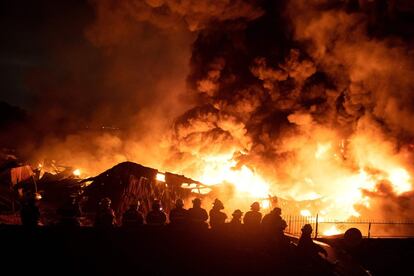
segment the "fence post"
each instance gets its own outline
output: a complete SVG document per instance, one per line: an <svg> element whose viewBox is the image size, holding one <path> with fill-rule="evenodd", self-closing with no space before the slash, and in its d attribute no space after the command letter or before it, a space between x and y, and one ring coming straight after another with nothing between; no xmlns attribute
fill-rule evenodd
<svg viewBox="0 0 414 276"><path fill-rule="evenodd" d="M318 234L318 212L316 216L315 229L315 240L317 238Z"/></svg>
<svg viewBox="0 0 414 276"><path fill-rule="evenodd" d="M369 222L368 229L368 238L370 238L371 224L371 222Z"/></svg>
<svg viewBox="0 0 414 276"><path fill-rule="evenodd" d="M288 228L291 235L293 231L292 230L292 219L290 214L289 217L288 222L289 220Z"/></svg>

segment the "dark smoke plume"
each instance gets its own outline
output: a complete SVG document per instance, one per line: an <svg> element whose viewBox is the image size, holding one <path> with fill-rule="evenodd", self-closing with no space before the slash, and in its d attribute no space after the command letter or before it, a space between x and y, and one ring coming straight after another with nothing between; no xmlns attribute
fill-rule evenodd
<svg viewBox="0 0 414 276"><path fill-rule="evenodd" d="M359 163L368 168L376 164L359 162L364 154L356 150L369 141L372 150L381 150L398 159L402 156L407 167L411 154L408 146L413 136L413 129L410 120L412 116L413 67L412 44L409 28L401 17L400 13L412 13L414 9L407 4L390 1L317 1L262 1L257 3L261 10L265 11L261 17L212 22L200 31L194 43L188 80L189 91L198 99L198 105L181 116L174 125L176 154L172 158L172 162L198 170L207 164L210 155L233 155L240 165L245 164L278 183L278 190L295 190L295 182L303 182L308 168L311 161L304 153L305 146L332 138L341 141L341 158L340 163L350 168ZM398 196L385 198L390 201L399 200Z"/></svg>

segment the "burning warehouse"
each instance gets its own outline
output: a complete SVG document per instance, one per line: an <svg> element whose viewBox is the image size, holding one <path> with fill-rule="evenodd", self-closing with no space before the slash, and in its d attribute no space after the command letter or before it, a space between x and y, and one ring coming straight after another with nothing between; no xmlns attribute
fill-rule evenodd
<svg viewBox="0 0 414 276"><path fill-rule="evenodd" d="M1 205L7 212L15 208L19 209L19 201L24 199L25 194L36 192L42 199L44 209L58 210L70 196L82 203L82 208L85 213L94 213L100 200L105 197L110 198L117 217L120 221L122 215L131 204L140 202L141 210L145 215L150 209L153 200L160 200L165 211L170 211L177 199L188 201L195 197L202 198L208 194L214 195L214 187L210 187L184 176L167 172L163 173L155 169L147 167L131 162L123 162L109 169L94 177L80 178L80 169L66 168L60 171L57 166L53 166L55 170L47 171L43 165L39 165L35 170L28 165L21 165L2 170L1 177L2 183L0 193ZM45 221L56 219L53 215L49 217L45 217Z"/></svg>
<svg viewBox="0 0 414 276"><path fill-rule="evenodd" d="M118 218L126 211L130 204L140 202L142 210L145 214L149 212L152 203L155 199L160 200L164 209L169 212L174 205L176 199L188 200L194 197L202 197L206 194L210 193L212 189L196 181L177 174L159 172L155 169L150 168L131 162L125 162L119 164L95 177L85 179L80 182L88 184L83 190L82 196L86 197L85 211L91 210L95 210L100 199L107 197L112 200L112 206Z"/></svg>

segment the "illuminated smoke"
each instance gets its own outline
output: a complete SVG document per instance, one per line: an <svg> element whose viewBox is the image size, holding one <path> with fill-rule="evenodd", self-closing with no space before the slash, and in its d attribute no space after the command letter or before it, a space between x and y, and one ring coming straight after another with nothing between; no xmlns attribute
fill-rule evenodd
<svg viewBox="0 0 414 276"><path fill-rule="evenodd" d="M410 160L412 155L406 142L412 137L411 117L412 69L410 47L402 39L388 38L386 33L380 36L370 33L370 29L380 29L377 23L390 17L375 13L375 7L368 7L366 12L363 6L351 8L345 2L313 1L291 1L277 4L264 1L266 13L258 19L220 22L214 22L201 31L193 45L190 74L188 78L189 88L200 103L178 119L174 127L175 153L171 161L178 169L202 178L204 173L217 176L232 168L239 173L246 166L270 184L270 193L298 200L320 199L325 204L321 211L327 215L342 219L361 215L356 205L368 208L375 200L370 193L376 193L381 182L386 181L390 183L389 193L400 195L412 189ZM374 217L383 216L381 207L363 215Z"/></svg>
<svg viewBox="0 0 414 276"><path fill-rule="evenodd" d="M68 70L75 78L62 84L53 74L51 83L36 75L32 76L32 83L39 91L40 104L53 104L52 108L42 115L44 125L56 125L67 112L99 126L109 121L122 129L119 134L72 133L44 138L35 152L39 156L57 156L93 173L125 160L135 161L161 170L181 173L206 182L236 182L243 196L266 197L268 193L294 200L320 200L319 210L306 210L345 219L351 216L382 216L402 210L401 201L411 209L412 163L413 68L412 45L404 35L405 27L395 14L414 11L410 5L378 6L380 1L330 1L326 0L262 1L233 0L205 1L150 0L146 1L106 1L91 1L97 17L85 28L85 36L92 47L99 49L99 70L86 85L82 81L84 63L69 63ZM55 90L63 90L63 99L53 95ZM71 105L66 104L74 95L77 100ZM244 207L253 198L245 198ZM381 24L388 22L389 30ZM408 212L401 216L409 218Z"/></svg>

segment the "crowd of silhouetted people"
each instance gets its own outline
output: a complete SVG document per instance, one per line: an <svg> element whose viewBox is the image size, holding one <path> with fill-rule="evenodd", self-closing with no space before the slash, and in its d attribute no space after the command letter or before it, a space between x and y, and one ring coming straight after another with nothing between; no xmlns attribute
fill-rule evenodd
<svg viewBox="0 0 414 276"><path fill-rule="evenodd" d="M159 227L167 225L176 229L194 227L200 229L206 229L211 228L211 231L219 233L225 232L230 233L233 237L237 237L243 234L262 237L268 243L286 249L293 246L290 238L286 236L284 232L287 226L286 222L281 216L282 210L276 207L267 214L263 216L261 212L261 207L259 202L253 202L250 207L250 210L243 215L242 211L238 209L233 212L230 221L226 222L228 217L223 211L224 207L223 203L218 199L213 202L213 206L209 212L203 208L201 199L197 198L192 200L192 207L188 209L184 209L184 203L182 199L177 199L174 208L170 211L168 215L164 212L160 201L154 199L151 208L145 216L140 210L140 205L138 201L130 205L128 209L123 213L121 221L117 222L115 213L111 206L111 200L106 197L99 202L94 223L94 227L101 230L112 229L119 225L125 229L135 229L141 227L145 224ZM311 224L305 224L302 229L302 234L297 244L296 248L303 258L319 256L319 252L327 256L325 249L314 243L311 237L312 229ZM69 228L81 226L79 219L81 216L81 210L76 200L70 200L65 203L57 211L59 218L58 225ZM21 207L21 221L24 226L29 227L36 227L40 219L40 213L34 198L28 198Z"/></svg>
<svg viewBox="0 0 414 276"><path fill-rule="evenodd" d="M185 210L183 200L177 199L174 207L168 215L163 211L160 201L154 199L150 210L145 217L143 213L139 211L139 202L131 204L128 209L122 216L121 226L129 228L139 226L144 224L158 226L162 226L167 224L173 226L182 226L191 225L214 229L223 229L227 227L238 228L250 232L259 232L270 235L274 234L278 235L282 235L287 225L281 216L281 209L277 207L273 209L270 213L263 216L260 210L261 208L259 202L254 202L251 206L251 210L246 213L243 218L243 212L238 209L233 212L230 222L226 223L227 215L223 212L224 206L222 202L218 199L213 202L213 206L209 212L202 207L202 201L198 198L192 199L192 207ZM108 228L117 226L115 213L111 207L111 200L108 198L104 198L99 202L99 207L97 211L94 226L100 228ZM75 212L72 212L72 216L75 217Z"/></svg>

